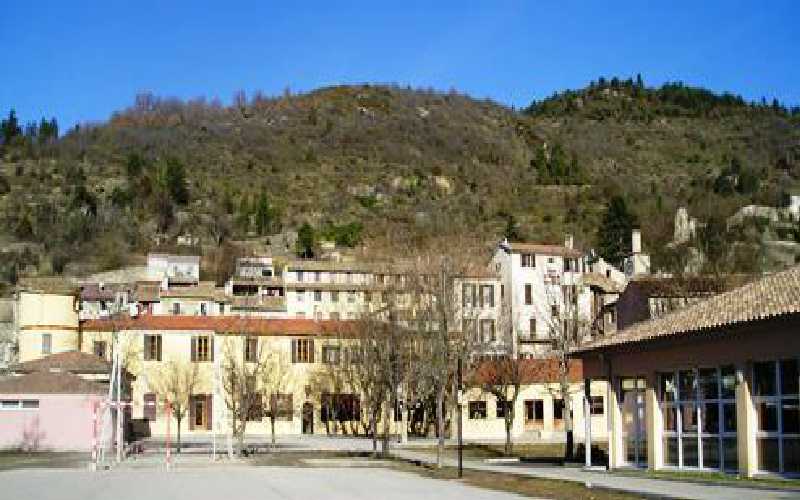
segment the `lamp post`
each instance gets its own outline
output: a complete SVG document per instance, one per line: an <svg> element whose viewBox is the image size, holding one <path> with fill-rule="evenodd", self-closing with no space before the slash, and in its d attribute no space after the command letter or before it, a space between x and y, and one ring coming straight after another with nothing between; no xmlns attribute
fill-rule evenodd
<svg viewBox="0 0 800 500"><path fill-rule="evenodd" d="M459 355L457 369L457 379L458 389L457 393L458 421L458 477L463 478L463 392L462 369L462 359Z"/></svg>

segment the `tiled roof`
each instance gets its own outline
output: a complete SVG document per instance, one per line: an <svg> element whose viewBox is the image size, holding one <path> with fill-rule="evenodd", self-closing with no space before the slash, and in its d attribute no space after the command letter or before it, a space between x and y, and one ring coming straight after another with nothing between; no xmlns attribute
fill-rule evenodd
<svg viewBox="0 0 800 500"><path fill-rule="evenodd" d="M508 248L515 253L530 253L546 255L550 255L566 257L579 258L585 255L579 250L559 245L536 244L532 243L514 242L508 243Z"/></svg>
<svg viewBox="0 0 800 500"><path fill-rule="evenodd" d="M503 365L508 362L519 363L519 379L521 384L544 383L559 383L559 360L555 358L538 358L536 359L521 359L517 361L488 360L478 365L469 378L470 383L477 385L502 383L504 381L510 381L511 365ZM579 382L583 377L583 365L581 360L574 359L569 361L567 377L570 382Z"/></svg>
<svg viewBox="0 0 800 500"><path fill-rule="evenodd" d="M117 292L130 292L130 286L126 284L104 284L102 288L101 288L99 283L85 283L80 286L80 296L82 300L89 301L94 301L107 300L111 301L115 300Z"/></svg>
<svg viewBox="0 0 800 500"><path fill-rule="evenodd" d="M109 372L111 366L109 362L93 354L75 351L70 351L61 353L52 354L43 358L20 363L13 367L13 371L26 372L45 371L60 370L65 372L80 373L105 373Z"/></svg>
<svg viewBox="0 0 800 500"><path fill-rule="evenodd" d="M222 333L243 333L259 335L333 335L345 331L353 325L353 321L316 320L310 319L280 319L258 318L242 318L235 316L181 316L159 315L141 315L135 318L126 318L114 321L103 319L87 320L83 325L83 329L87 331L108 331L114 328L121 330L189 331L200 331Z"/></svg>
<svg viewBox="0 0 800 500"><path fill-rule="evenodd" d="M588 351L594 349L628 343L639 342L655 338L681 334L696 333L717 328L786 315L800 313L800 266L796 266L788 270L770 275L753 282L694 304L685 308L655 319L636 324L612 336L594 341L575 348L574 352Z"/></svg>
<svg viewBox="0 0 800 500"><path fill-rule="evenodd" d="M582 283L585 285L598 287L605 292L610 293L617 293L621 291L621 286L611 279L596 272L592 272L590 273L586 273L582 275Z"/></svg>
<svg viewBox="0 0 800 500"><path fill-rule="evenodd" d="M133 300L141 302L156 302L160 300L160 282L137 282L135 288Z"/></svg>
<svg viewBox="0 0 800 500"><path fill-rule="evenodd" d="M0 394L101 394L106 393L108 389L97 383L86 380L76 375L67 373L35 372L27 375L9 377L0 381Z"/></svg>

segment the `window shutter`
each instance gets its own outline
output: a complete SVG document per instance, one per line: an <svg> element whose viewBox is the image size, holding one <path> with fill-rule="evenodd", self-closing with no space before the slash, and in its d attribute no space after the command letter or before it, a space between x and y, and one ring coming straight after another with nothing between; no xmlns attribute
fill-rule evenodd
<svg viewBox="0 0 800 500"><path fill-rule="evenodd" d="M206 430L213 430L213 421L212 423L213 413L212 407L213 401L213 395L209 394L205 395L206 401Z"/></svg>
<svg viewBox="0 0 800 500"><path fill-rule="evenodd" d="M297 340L292 338L291 343L291 357L292 363L297 363Z"/></svg>
<svg viewBox="0 0 800 500"><path fill-rule="evenodd" d="M144 361L149 361L150 359L149 351L148 346L148 342L149 336L147 335L143 335L143 357Z"/></svg>
<svg viewBox="0 0 800 500"><path fill-rule="evenodd" d="M195 414L195 396L189 396L189 430L194 430Z"/></svg>
<svg viewBox="0 0 800 500"><path fill-rule="evenodd" d="M209 360L213 362L214 360L214 336L209 337Z"/></svg>
<svg viewBox="0 0 800 500"><path fill-rule="evenodd" d="M192 336L191 340L190 353L191 361L196 363L197 359L197 338Z"/></svg>
<svg viewBox="0 0 800 500"><path fill-rule="evenodd" d="M288 420L292 420L293 418L293 394L288 394L288 396L283 396L286 398L285 401L285 416Z"/></svg>
<svg viewBox="0 0 800 500"><path fill-rule="evenodd" d="M156 395L153 393L145 393L143 400L144 404L143 415L144 420L152 421L156 420Z"/></svg>
<svg viewBox="0 0 800 500"><path fill-rule="evenodd" d="M315 340L311 339L308 341L309 345L310 355L309 360L310 364L315 362L315 350L314 341Z"/></svg>
<svg viewBox="0 0 800 500"><path fill-rule="evenodd" d="M162 337L163 336L159 335L156 337L157 341L157 361L162 361Z"/></svg>

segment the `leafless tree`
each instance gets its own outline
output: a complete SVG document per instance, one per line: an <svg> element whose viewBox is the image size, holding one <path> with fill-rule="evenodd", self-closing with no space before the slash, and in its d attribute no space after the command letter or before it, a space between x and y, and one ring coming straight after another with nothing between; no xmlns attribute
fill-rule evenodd
<svg viewBox="0 0 800 500"><path fill-rule="evenodd" d="M181 453L181 423L189 410L190 400L201 380L197 363L180 362L175 360L171 360L161 366L155 374L155 379L151 382L155 392L162 403L168 403L171 407L171 412L177 423L177 452Z"/></svg>
<svg viewBox="0 0 800 500"><path fill-rule="evenodd" d="M240 342L234 342L234 340L242 340L244 335L234 338L226 337L222 350L223 356L221 364L221 378L224 402L230 414L231 435L237 440L237 447L240 454L244 451L244 441L247 424L253 417L254 413L260 411L263 407L263 396L260 390L267 366L266 359L260 358L250 361L245 356L245 346Z"/></svg>

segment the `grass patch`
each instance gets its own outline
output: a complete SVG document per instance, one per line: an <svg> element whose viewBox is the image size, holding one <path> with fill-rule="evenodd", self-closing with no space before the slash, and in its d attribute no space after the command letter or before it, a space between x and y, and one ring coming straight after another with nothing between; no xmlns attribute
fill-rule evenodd
<svg viewBox="0 0 800 500"><path fill-rule="evenodd" d="M766 477L746 478L720 472L670 471L655 471L619 470L614 472L615 474L629 476L681 481L701 483L709 483L743 487L757 487L792 490L800 492L800 479L773 477Z"/></svg>
<svg viewBox="0 0 800 500"><path fill-rule="evenodd" d="M563 462L565 452L565 443L523 443L513 445L512 457L517 457L522 460ZM476 444L472 443L464 445L463 452L463 458L481 460L491 458L505 457L504 444ZM457 457L458 449L456 445L446 445L445 450L445 457L452 458ZM436 454L437 449L435 445L410 449ZM575 461L583 461L582 456L575 457ZM595 461L599 460L594 446ZM605 444L599 447L605 453Z"/></svg>
<svg viewBox="0 0 800 500"><path fill-rule="evenodd" d="M69 452L44 452L0 451L0 470L9 470L29 468L78 468L86 466L89 462L91 457L89 453Z"/></svg>
<svg viewBox="0 0 800 500"><path fill-rule="evenodd" d="M373 456L372 452L338 452L332 451L328 452L320 451L277 451L275 452L259 453L248 458L247 464L257 466L290 467L315 467L315 465L308 464L306 460L313 459L317 460L322 459L364 458Z"/></svg>
<svg viewBox="0 0 800 500"><path fill-rule="evenodd" d="M599 488L588 488L581 484L576 482L554 480L484 471L465 469L461 481L466 484L480 488L513 493L531 497L544 497L559 500L626 500L641 499L640 495ZM457 468L451 467L445 467L438 469L429 465L418 466L399 461L393 463L392 467L400 471L414 473L424 477L445 480L457 480Z"/></svg>

